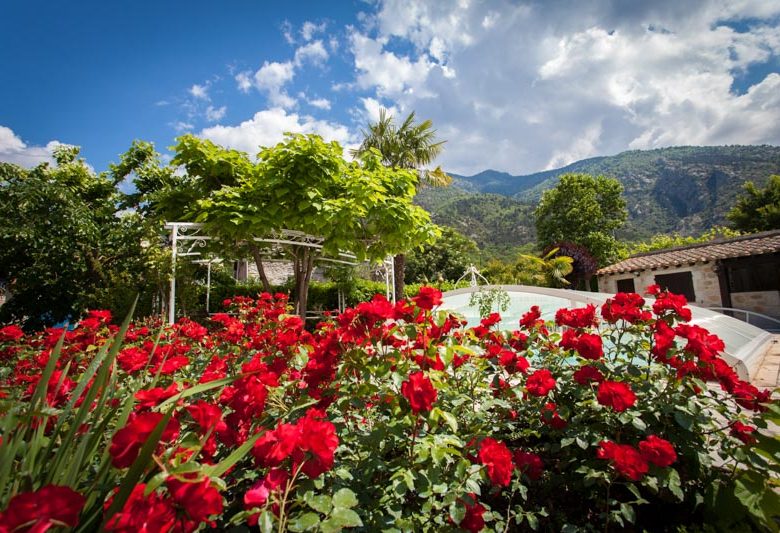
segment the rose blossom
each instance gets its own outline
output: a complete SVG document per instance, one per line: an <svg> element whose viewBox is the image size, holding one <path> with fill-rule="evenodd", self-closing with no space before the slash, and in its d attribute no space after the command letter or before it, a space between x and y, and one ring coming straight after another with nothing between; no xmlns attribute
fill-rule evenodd
<svg viewBox="0 0 780 533"><path fill-rule="evenodd" d="M437 398L437 392L429 378L423 372L419 371L409 375L409 379L403 382L401 386L402 395L408 400L411 406L413 413L417 414L421 411L430 411Z"/></svg>

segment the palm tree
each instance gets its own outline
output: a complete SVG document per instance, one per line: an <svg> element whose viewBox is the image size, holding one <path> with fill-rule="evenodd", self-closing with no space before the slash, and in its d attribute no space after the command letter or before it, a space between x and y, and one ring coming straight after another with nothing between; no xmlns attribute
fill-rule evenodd
<svg viewBox="0 0 780 533"><path fill-rule="evenodd" d="M359 157L373 148L380 152L384 165L393 168L416 169L420 177L419 186L448 186L453 179L439 167L429 171L426 167L442 152L445 141L436 141L436 132L430 119L415 124L415 113L411 112L400 126L396 126L393 117L382 107L379 114L379 120L375 123L369 123L367 130L362 130L363 140L359 148L350 151L353 157ZM399 254L394 257L395 294L396 299L403 298L405 254Z"/></svg>

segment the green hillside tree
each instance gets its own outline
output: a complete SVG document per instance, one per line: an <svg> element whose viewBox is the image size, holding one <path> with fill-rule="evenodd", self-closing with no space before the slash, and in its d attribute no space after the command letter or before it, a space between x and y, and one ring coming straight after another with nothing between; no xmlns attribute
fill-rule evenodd
<svg viewBox="0 0 780 533"><path fill-rule="evenodd" d="M362 131L363 140L360 146L351 152L356 158L365 155L370 150L377 150L381 156L382 163L388 167L398 169L415 169L419 174L419 186L445 186L450 184L452 178L438 167L432 170L426 169L442 152L445 141L438 141L431 120L415 123L415 112L410 113L400 125L396 124L392 115L388 114L386 109L380 109L379 120L375 123L369 123L368 128ZM395 286L395 297L399 299L403 298L405 278L405 253L399 253L394 256Z"/></svg>
<svg viewBox="0 0 780 533"><path fill-rule="evenodd" d="M739 197L734 207L727 213L727 217L736 229L743 232L750 233L776 229L780 229L780 175L771 175L765 188L760 189L751 181L746 182L744 186L744 194Z"/></svg>
<svg viewBox="0 0 780 533"><path fill-rule="evenodd" d="M476 261L479 251L476 243L451 228L441 227L441 235L432 243L408 253L406 257L405 269L406 277L412 283L436 281L440 279L454 281L461 277L470 264Z"/></svg>
<svg viewBox="0 0 780 533"><path fill-rule="evenodd" d="M609 264L619 256L620 246L613 233L625 223L627 216L626 203L622 195L623 188L619 181L613 178L583 174L563 174L557 186L544 192L534 214L537 233L537 243L540 248L545 248L558 242L569 241L585 247L598 261L600 265Z"/></svg>

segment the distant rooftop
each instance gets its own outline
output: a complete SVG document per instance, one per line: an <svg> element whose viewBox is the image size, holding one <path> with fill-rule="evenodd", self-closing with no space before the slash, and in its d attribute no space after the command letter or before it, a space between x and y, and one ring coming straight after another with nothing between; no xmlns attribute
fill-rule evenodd
<svg viewBox="0 0 780 533"><path fill-rule="evenodd" d="M617 263L598 270L596 275L603 275L634 272L652 269L675 267L732 258L752 256L780 252L780 230L763 232L725 239L717 239L709 242L648 252L636 255Z"/></svg>

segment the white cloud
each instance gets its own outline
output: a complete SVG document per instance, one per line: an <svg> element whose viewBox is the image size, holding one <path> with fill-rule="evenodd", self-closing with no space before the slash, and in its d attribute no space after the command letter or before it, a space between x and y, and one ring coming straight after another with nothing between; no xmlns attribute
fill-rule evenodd
<svg viewBox="0 0 780 533"><path fill-rule="evenodd" d="M270 62L266 61L260 69L255 72L253 79L255 87L259 90L266 93L272 105L284 107L291 107L295 104L295 100L290 97L284 89L285 84L293 79L295 72L293 62Z"/></svg>
<svg viewBox="0 0 780 533"><path fill-rule="evenodd" d="M183 121L176 121L170 124L170 125L175 131L179 133L183 133L194 129L194 125L191 123Z"/></svg>
<svg viewBox="0 0 780 533"><path fill-rule="evenodd" d="M209 100L208 89L208 85L193 84L189 90L190 95L196 99Z"/></svg>
<svg viewBox="0 0 780 533"><path fill-rule="evenodd" d="M41 163L47 162L52 163L53 161L52 153L56 147L62 144L58 141L50 141L44 146L30 146L26 143L8 127L0 125L0 161L16 164L28 168L34 167Z"/></svg>
<svg viewBox="0 0 780 533"><path fill-rule="evenodd" d="M357 32L353 32L350 37L355 66L358 71L357 80L358 86L365 89L374 88L380 96L398 97L404 93L410 94L416 93L420 98L430 94L423 90L426 79L433 66L426 56L422 56L415 60L405 56L400 56L384 49L387 39L374 39Z"/></svg>
<svg viewBox="0 0 780 533"><path fill-rule="evenodd" d="M345 147L352 147L356 145L355 140L347 127L341 124L317 119L307 115L300 115L296 113L288 113L284 108L276 107L257 112L252 118L234 126L219 125L203 129L198 136L209 139L222 146L241 150L253 155L258 152L260 146L271 146L283 140L285 132L298 133L315 133L321 135L325 141L337 141Z"/></svg>
<svg viewBox="0 0 780 533"><path fill-rule="evenodd" d="M242 71L235 76L238 88L242 92L247 93L253 87L252 76L251 71Z"/></svg>
<svg viewBox="0 0 780 533"><path fill-rule="evenodd" d="M380 109L385 108L390 116L397 118L400 118L399 110L393 106L384 105L376 99L370 97L360 98L363 108L363 109L360 115L364 122L378 122L380 115Z"/></svg>
<svg viewBox="0 0 780 533"><path fill-rule="evenodd" d="M421 2L414 0L380 0L374 13L362 17L361 28L347 28L355 71L355 81L337 84L339 89L359 90L357 116L375 117L381 102L399 114L414 110L420 118L431 118L441 138L449 141L439 163L455 173L474 173L489 167L524 174L586 157L614 153L633 148L649 148L681 144L780 144L780 73L775 73L780 55L780 0L659 0L633 3L607 2L558 3L530 0L526 2ZM752 86L735 91L735 80L743 84L746 76Z"/></svg>
<svg viewBox="0 0 780 533"><path fill-rule="evenodd" d="M308 104L316 108L323 110L331 110L331 103L328 99L324 98L316 98L314 99L307 100Z"/></svg>
<svg viewBox="0 0 780 533"><path fill-rule="evenodd" d="M218 108L209 105L206 109L205 113L207 121L214 122L221 120L225 115L227 110L227 106L222 106Z"/></svg>
<svg viewBox="0 0 780 533"><path fill-rule="evenodd" d="M313 37L316 34L324 32L326 28L326 23L324 22L317 24L310 21L306 21L302 26L300 31L302 38L306 41L310 41Z"/></svg>
<svg viewBox="0 0 780 533"><path fill-rule="evenodd" d="M321 64L328 59L329 55L324 46L321 40L316 40L300 47L296 50L294 62L296 66L300 66L307 61L317 64Z"/></svg>

